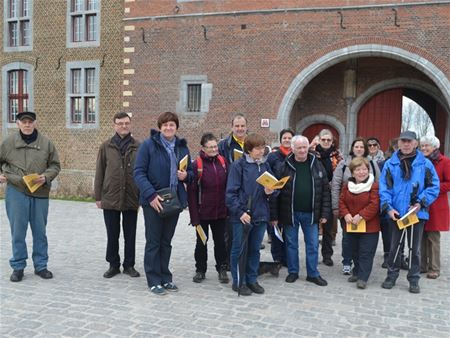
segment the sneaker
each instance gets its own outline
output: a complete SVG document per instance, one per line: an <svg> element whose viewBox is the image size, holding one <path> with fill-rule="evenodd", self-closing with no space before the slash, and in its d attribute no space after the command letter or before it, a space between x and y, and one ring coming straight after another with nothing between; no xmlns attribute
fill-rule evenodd
<svg viewBox="0 0 450 338"><path fill-rule="evenodd" d="M229 277L228 277L226 269L221 269L218 274L218 279L220 283L227 284L229 281Z"/></svg>
<svg viewBox="0 0 450 338"><path fill-rule="evenodd" d="M357 276L353 275L351 275L347 280L347 281L352 283L357 282L358 278Z"/></svg>
<svg viewBox="0 0 450 338"><path fill-rule="evenodd" d="M104 278L111 278L118 274L120 274L120 268L118 267L110 267L103 275Z"/></svg>
<svg viewBox="0 0 450 338"><path fill-rule="evenodd" d="M201 272L196 272L195 276L193 278L193 282L197 283L201 283L205 278L205 273Z"/></svg>
<svg viewBox="0 0 450 338"><path fill-rule="evenodd" d="M342 273L345 275L350 275L352 270L351 267L351 265L344 265L342 269Z"/></svg>
<svg viewBox="0 0 450 338"><path fill-rule="evenodd" d="M336 241L334 240L332 240L332 246L336 246Z"/></svg>
<svg viewBox="0 0 450 338"><path fill-rule="evenodd" d="M333 266L333 264L334 264L332 259L329 257L325 257L327 258L323 258L323 263L327 266Z"/></svg>
<svg viewBox="0 0 450 338"><path fill-rule="evenodd" d="M258 282L254 282L256 283L248 284L247 283L247 287L253 292L257 294L263 294L265 290L264 289L263 287L258 284Z"/></svg>
<svg viewBox="0 0 450 338"><path fill-rule="evenodd" d="M53 278L53 273L46 269L44 269L40 271L36 271L35 269L35 274L39 276L44 279L49 279Z"/></svg>
<svg viewBox="0 0 450 338"><path fill-rule="evenodd" d="M260 247L260 251L261 250L265 249L265 244L261 243Z"/></svg>
<svg viewBox="0 0 450 338"><path fill-rule="evenodd" d="M299 277L298 274L294 273L289 273L288 276L287 276L285 281L288 283L292 283L296 281Z"/></svg>
<svg viewBox="0 0 450 338"><path fill-rule="evenodd" d="M392 289L395 284L395 281L390 279L391 278L386 278L384 282L382 283L381 287L385 289Z"/></svg>
<svg viewBox="0 0 450 338"><path fill-rule="evenodd" d="M358 289L365 289L367 285L367 282L366 282L362 280L358 280L356 285Z"/></svg>
<svg viewBox="0 0 450 338"><path fill-rule="evenodd" d="M408 259L402 258L401 260L400 269L405 270L409 270Z"/></svg>
<svg viewBox="0 0 450 338"><path fill-rule="evenodd" d="M18 282L22 281L24 274L24 270L22 269L18 270L13 270L13 272L10 277L10 281L13 282Z"/></svg>
<svg viewBox="0 0 450 338"><path fill-rule="evenodd" d="M127 267L129 268L124 268L123 273L129 275L131 277L140 277L140 273L136 270L135 269L134 267Z"/></svg>
<svg viewBox="0 0 450 338"><path fill-rule="evenodd" d="M157 286L152 286L150 289L151 292L156 295L163 296L161 295L166 295L167 293L166 289L164 288L160 285L155 285Z"/></svg>
<svg viewBox="0 0 450 338"><path fill-rule="evenodd" d="M311 282L319 286L326 286L328 284L326 280L324 280L321 276L313 277L309 277L309 276L305 279L309 282Z"/></svg>
<svg viewBox="0 0 450 338"><path fill-rule="evenodd" d="M172 282L167 282L169 283L164 283L163 285L164 289L170 292L177 292L179 290L177 286Z"/></svg>
<svg viewBox="0 0 450 338"><path fill-rule="evenodd" d="M420 293L420 288L417 282L413 283L410 283L409 287L409 291L410 293L414 293L416 294Z"/></svg>
<svg viewBox="0 0 450 338"><path fill-rule="evenodd" d="M388 264L387 261L384 261L381 265L381 266L383 269L387 269L388 268Z"/></svg>
<svg viewBox="0 0 450 338"><path fill-rule="evenodd" d="M430 279L437 279L440 275L440 273L436 271L431 271L427 273L426 277Z"/></svg>

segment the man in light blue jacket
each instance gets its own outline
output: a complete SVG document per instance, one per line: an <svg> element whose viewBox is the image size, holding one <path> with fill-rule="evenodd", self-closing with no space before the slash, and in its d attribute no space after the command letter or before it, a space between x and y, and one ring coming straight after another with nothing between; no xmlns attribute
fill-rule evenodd
<svg viewBox="0 0 450 338"><path fill-rule="evenodd" d="M406 233L410 249L409 268L407 278L409 282L409 292L414 293L419 293L420 265L420 246L425 221L429 218L428 208L432 204L439 194L439 179L432 163L420 152L416 150L417 144L416 132L411 131L405 131L400 134L398 144L399 148L385 164L380 178L379 187L381 211L388 214L392 234L390 251L388 261L388 268L387 277L381 286L386 289L392 289L399 275L400 263L400 256L397 252L403 231L398 228L396 221L413 208L415 208L419 222L407 228Z"/></svg>

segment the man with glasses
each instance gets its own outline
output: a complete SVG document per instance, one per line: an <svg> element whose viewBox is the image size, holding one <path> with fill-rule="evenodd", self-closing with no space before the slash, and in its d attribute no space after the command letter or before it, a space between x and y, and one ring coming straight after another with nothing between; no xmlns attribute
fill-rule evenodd
<svg viewBox="0 0 450 338"><path fill-rule="evenodd" d="M374 160L380 167L381 161L382 163L385 159L383 151L380 148L380 144L379 140L375 137L369 137L367 140L367 144L369 152L369 155L366 157L370 160Z"/></svg>
<svg viewBox="0 0 450 338"><path fill-rule="evenodd" d="M324 129L319 132L319 144L316 145L314 153L325 169L329 183L332 180L334 171L339 163L343 158L343 157L339 150L335 148L333 133L328 129ZM337 232L337 221L331 217L329 218L326 223L322 224L322 247L321 251L323 259L323 263L328 266L333 266L333 261L331 258L333 254L332 244Z"/></svg>
<svg viewBox="0 0 450 338"><path fill-rule="evenodd" d="M113 137L103 143L100 147L97 160L94 188L97 208L102 209L107 232L107 242L106 259L110 266L108 270L104 273L103 277L110 278L120 273L119 237L120 233L120 218L122 214L122 225L125 244L123 266L123 273L127 274L132 277L140 277L139 272L135 270L135 244L138 206L138 190L134 182L133 173L136 155L139 144L131 134L131 118L126 112L115 113L113 120L115 133Z"/></svg>

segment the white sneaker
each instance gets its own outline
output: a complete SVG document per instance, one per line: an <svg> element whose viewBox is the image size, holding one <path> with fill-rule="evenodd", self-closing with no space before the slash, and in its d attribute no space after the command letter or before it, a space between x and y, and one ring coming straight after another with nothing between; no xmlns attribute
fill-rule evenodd
<svg viewBox="0 0 450 338"><path fill-rule="evenodd" d="M352 270L351 266L349 265L344 265L342 271L343 274L346 275L350 275Z"/></svg>

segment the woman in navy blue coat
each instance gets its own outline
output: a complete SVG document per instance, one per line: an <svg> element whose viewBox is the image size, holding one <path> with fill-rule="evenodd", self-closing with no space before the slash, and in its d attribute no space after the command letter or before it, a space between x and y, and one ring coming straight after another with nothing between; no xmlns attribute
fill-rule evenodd
<svg viewBox="0 0 450 338"><path fill-rule="evenodd" d="M187 195L184 184L190 182L193 176L189 152L186 141L175 136L179 126L178 116L171 112L165 112L158 117L158 131L152 129L150 138L145 140L139 149L135 163L134 178L140 192L140 203L143 208L145 223L146 244L144 258L144 266L148 284L152 293L163 296L168 291L178 291L177 287L172 281L172 275L169 269L169 264L171 252L171 242L179 216L179 212L164 218L159 215L163 208L161 203L163 199L157 191L164 188L169 188L176 193L183 208L187 207ZM187 170L179 170L179 161L188 155Z"/></svg>
<svg viewBox="0 0 450 338"><path fill-rule="evenodd" d="M234 291L238 291L240 295L250 295L254 293L264 293L264 289L257 283L257 273L260 257L260 247L267 226L270 219L269 198L274 191L264 187L256 182L257 178L266 171L272 172L264 157L265 141L262 136L255 134L249 134L244 141L244 154L242 158L232 163L228 179L226 193L226 204L229 210L230 219L233 229L233 237L230 261L233 283L232 287ZM247 258L245 262L238 262L243 255L242 248L247 248ZM245 271L240 271L237 264L245 265ZM247 240L247 247L241 244ZM249 235L246 239L243 231Z"/></svg>

